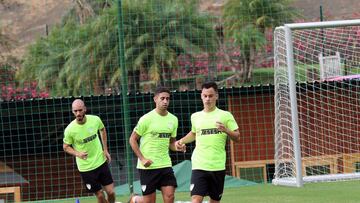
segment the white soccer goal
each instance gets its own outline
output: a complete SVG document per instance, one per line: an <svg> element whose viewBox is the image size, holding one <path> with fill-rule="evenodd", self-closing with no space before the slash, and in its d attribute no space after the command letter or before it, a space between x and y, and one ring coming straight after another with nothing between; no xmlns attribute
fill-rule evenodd
<svg viewBox="0 0 360 203"><path fill-rule="evenodd" d="M356 75L360 72L360 20L350 20L346 21L333 21L323 22L286 24L285 26L276 28L274 35L275 69L275 169L273 184L277 185L302 186L304 182L333 181L360 178L360 138L360 75ZM323 57L338 55L336 65L329 66L345 76L321 79L319 75L322 61L319 61L319 54ZM316 73L317 77L308 79L308 71Z"/></svg>

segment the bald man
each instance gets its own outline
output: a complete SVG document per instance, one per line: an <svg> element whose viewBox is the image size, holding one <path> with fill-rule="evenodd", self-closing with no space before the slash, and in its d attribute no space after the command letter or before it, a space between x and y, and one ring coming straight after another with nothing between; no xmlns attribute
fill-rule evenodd
<svg viewBox="0 0 360 203"><path fill-rule="evenodd" d="M66 128L64 133L63 146L64 151L76 157L76 161L78 169L79 170L84 184L87 191L95 194L99 203L114 203L115 201L114 185L109 166L111 159L111 157L108 151L106 130L103 123L99 117L94 115L86 115L86 107L83 101L77 98L72 104L72 111L75 117L75 118ZM107 194L107 200L103 193L103 189ZM101 140L99 139L98 132L100 132Z"/></svg>

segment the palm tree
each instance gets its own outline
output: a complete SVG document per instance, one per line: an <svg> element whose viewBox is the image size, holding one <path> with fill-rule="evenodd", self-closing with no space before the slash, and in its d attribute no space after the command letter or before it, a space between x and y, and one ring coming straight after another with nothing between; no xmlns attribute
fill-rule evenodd
<svg viewBox="0 0 360 203"><path fill-rule="evenodd" d="M67 85L71 84L71 86L77 90L85 87L85 91L90 92L93 94L104 94L107 88L118 86L118 82L120 77L119 73L118 62L117 23L116 13L116 9L112 8L98 17L89 24L80 28L79 32L84 34L83 38L87 39L77 47L72 49L65 64L63 69L61 70L59 78L62 78L67 81ZM84 86L84 81L92 81L87 83Z"/></svg>
<svg viewBox="0 0 360 203"><path fill-rule="evenodd" d="M53 95L103 94L110 88L118 88L120 82L121 70L118 65L118 35L117 8L113 6L105 9L96 16L82 24L78 23L77 19L68 17L63 25L53 29L48 37L40 39L29 48L29 52L23 63L23 67L19 72L17 77L23 81L37 79L40 88L50 88ZM177 56L181 54L193 56L197 53L216 49L215 35L209 17L198 13L195 4L186 4L180 0L124 0L122 9L125 47L125 61L128 74L135 80L129 80L133 85L131 91L138 91L139 77L140 70L145 70L156 83L163 83L171 81L171 70L176 67Z"/></svg>
<svg viewBox="0 0 360 203"><path fill-rule="evenodd" d="M163 85L170 85L164 83L171 81L171 70L177 68L177 57L181 54L193 56L197 53L204 52L211 52L216 49L215 33L212 27L211 17L205 14L200 14L197 9L197 5L194 1L186 2L179 0L152 0L148 1L140 0L134 1L125 1L126 14L124 12L125 42L125 47L126 51L125 55L130 74L135 76L135 82L138 81L137 77L140 69L145 69L149 74L151 79Z"/></svg>
<svg viewBox="0 0 360 203"><path fill-rule="evenodd" d="M17 73L18 80L22 83L36 80L40 89L51 90L52 96L61 96L61 92L57 86L60 82L58 77L72 50L79 44L83 43L84 38L80 37L77 31L78 25L74 22L68 22L64 27L54 27L48 37L39 39L32 45L28 47L28 51L24 58L22 66Z"/></svg>
<svg viewBox="0 0 360 203"><path fill-rule="evenodd" d="M240 52L240 56L235 60L241 65L242 70L237 73L242 82L251 80L251 78L254 66L257 50L262 49L266 42L265 35L266 28L273 28L287 22L291 22L298 14L295 10L290 7L291 0L228 0L224 7L224 15L223 15L225 35L228 40L232 40L235 44L239 46L238 51Z"/></svg>
<svg viewBox="0 0 360 203"><path fill-rule="evenodd" d="M104 69L111 65L115 69L117 64L116 59L117 48L112 47L117 46L116 21L116 8L111 8L104 12L104 14L95 17L92 21L86 22L81 25L76 17L66 16L66 20L63 25L56 27L52 30L47 38L41 38L34 44L29 47L28 52L24 60L23 67L17 72L17 78L22 82L37 80L40 89L50 89L53 96L96 94L103 94L105 91L104 86L106 76L111 80L112 72L105 71Z"/></svg>

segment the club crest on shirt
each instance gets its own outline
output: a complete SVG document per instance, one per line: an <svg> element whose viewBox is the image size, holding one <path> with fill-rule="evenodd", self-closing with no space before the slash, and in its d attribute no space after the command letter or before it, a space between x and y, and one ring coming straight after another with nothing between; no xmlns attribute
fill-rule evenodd
<svg viewBox="0 0 360 203"><path fill-rule="evenodd" d="M86 184L87 189L90 190L91 188L91 184Z"/></svg>
<svg viewBox="0 0 360 203"><path fill-rule="evenodd" d="M145 185L141 185L141 188L144 193L145 191L147 186Z"/></svg>
<svg viewBox="0 0 360 203"><path fill-rule="evenodd" d="M174 125L174 123L172 122L168 122L167 126L170 130L173 129Z"/></svg>
<svg viewBox="0 0 360 203"><path fill-rule="evenodd" d="M93 127L90 127L86 129L89 131L87 132L91 133L95 130L94 129Z"/></svg>

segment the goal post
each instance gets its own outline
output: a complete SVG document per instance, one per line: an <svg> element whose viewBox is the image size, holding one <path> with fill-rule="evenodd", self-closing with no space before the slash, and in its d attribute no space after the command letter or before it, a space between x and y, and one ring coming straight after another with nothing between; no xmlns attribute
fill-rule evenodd
<svg viewBox="0 0 360 203"><path fill-rule="evenodd" d="M360 112L360 81L360 20L347 20L343 21L335 21L287 24L274 30L274 62L275 73L274 77L275 93L275 169L273 184L278 185L284 185L301 187L305 182L333 181L360 178L360 116L357 112ZM333 60L326 63L327 68L333 72L329 75L324 74L320 77L326 59ZM307 72L310 71L314 72L316 77L309 78ZM348 74L343 76L343 72Z"/></svg>

